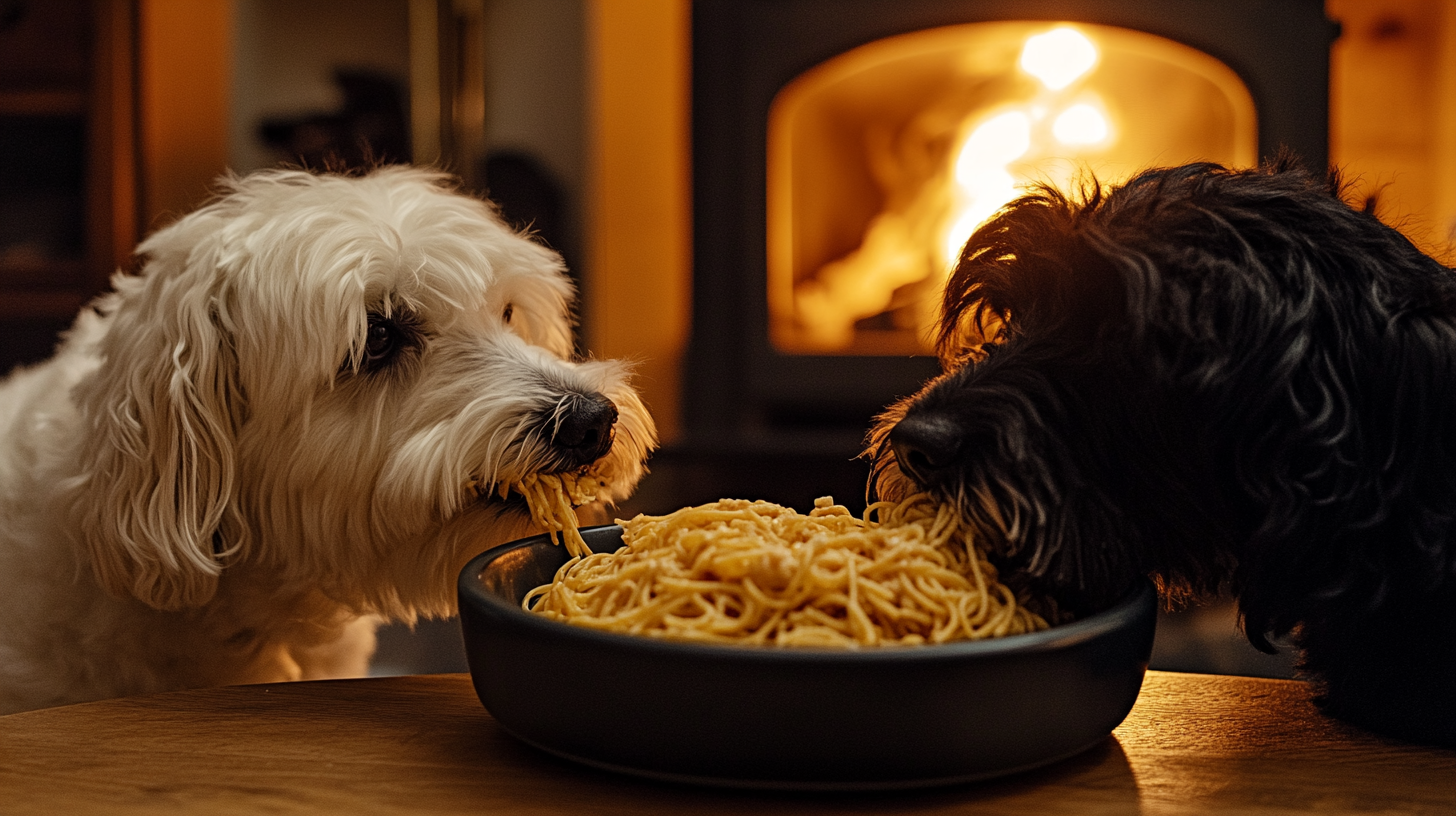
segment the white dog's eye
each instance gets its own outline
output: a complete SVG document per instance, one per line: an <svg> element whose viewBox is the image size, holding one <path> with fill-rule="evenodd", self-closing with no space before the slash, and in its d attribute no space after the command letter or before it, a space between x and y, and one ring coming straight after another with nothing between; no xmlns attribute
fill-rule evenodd
<svg viewBox="0 0 1456 816"><path fill-rule="evenodd" d="M511 322L513 315L514 307L512 303L507 303L503 311L502 318L504 322L508 324Z"/></svg>
<svg viewBox="0 0 1456 816"><path fill-rule="evenodd" d="M404 331L394 320L380 315L370 315L363 360L365 368L375 368L388 362L396 355L404 338Z"/></svg>
<svg viewBox="0 0 1456 816"><path fill-rule="evenodd" d="M346 357L341 365L341 372L372 373L397 365L402 360L419 354L428 336L420 320L408 310L396 308L388 315L377 312L370 312L362 349L358 349L357 358L353 353Z"/></svg>

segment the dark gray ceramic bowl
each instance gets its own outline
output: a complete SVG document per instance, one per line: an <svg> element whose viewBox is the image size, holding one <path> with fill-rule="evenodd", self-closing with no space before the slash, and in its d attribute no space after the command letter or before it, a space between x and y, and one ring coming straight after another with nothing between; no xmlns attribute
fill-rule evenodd
<svg viewBox="0 0 1456 816"><path fill-rule="evenodd" d="M563 549L539 535L495 548L471 560L459 578L460 616L474 686L485 707L509 733L550 753L599 767L658 778L748 787L838 789L909 787L981 779L1040 766L1100 744L1123 719L1139 694L1154 635L1156 599L1152 585L1143 583L1109 611L1042 632L986 641L915 647L848 650L711 646L596 631L525 613L518 604L529 589L549 581L567 557ZM620 547L620 526L584 528L583 537L596 552Z"/></svg>

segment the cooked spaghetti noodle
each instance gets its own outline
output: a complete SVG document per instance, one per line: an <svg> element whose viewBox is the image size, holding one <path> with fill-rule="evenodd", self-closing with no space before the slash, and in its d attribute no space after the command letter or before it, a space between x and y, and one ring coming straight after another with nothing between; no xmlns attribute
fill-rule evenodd
<svg viewBox="0 0 1456 816"><path fill-rule="evenodd" d="M826 497L806 516L771 502L730 500L622 522L624 545L615 552L575 557L558 571L553 582L528 592L522 607L551 618L594 628L667 638L724 643L831 646L938 643L1022 633L1047 628L1045 620L1018 603L1013 592L998 581L996 570L969 540L954 511L921 494L900 503L871 504L862 520Z"/></svg>
<svg viewBox="0 0 1456 816"><path fill-rule="evenodd" d="M591 551L579 533L579 522L575 508L595 500L602 486L600 479L581 473L563 473L559 474L531 474L511 487L524 497L534 523L543 528L574 557L590 555Z"/></svg>

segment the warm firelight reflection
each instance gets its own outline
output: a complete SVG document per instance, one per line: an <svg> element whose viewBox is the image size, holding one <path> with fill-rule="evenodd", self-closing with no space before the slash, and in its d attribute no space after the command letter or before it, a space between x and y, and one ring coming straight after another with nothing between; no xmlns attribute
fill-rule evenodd
<svg viewBox="0 0 1456 816"><path fill-rule="evenodd" d="M934 30L869 44L796 79L776 100L770 126L769 256L772 335L778 348L801 353L902 353L923 350L934 315L935 295L969 235L1032 183L1047 183L1066 188L1088 173L1113 184L1141 167L1202 158L1239 166L1253 163L1254 141L1252 103L1236 75L1206 55L1151 35L1097 26L989 23ZM846 233L846 222L864 225L856 234Z"/></svg>

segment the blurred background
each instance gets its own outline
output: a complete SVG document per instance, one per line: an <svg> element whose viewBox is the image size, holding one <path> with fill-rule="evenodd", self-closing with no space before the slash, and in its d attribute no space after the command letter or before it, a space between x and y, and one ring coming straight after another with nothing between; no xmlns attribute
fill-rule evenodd
<svg viewBox="0 0 1456 816"><path fill-rule="evenodd" d="M807 506L820 494L862 508L866 465L855 457L874 413L937 371L925 334L948 255L977 223L1031 180L1070 185L1083 172L1116 182L1138 167L1204 159L1244 167L1287 143L1315 167L1329 161L1377 202L1380 215L1448 264L1456 234L1456 0L799 0L0 0L0 370L46 358L74 313L132 261L137 240L205 200L216 177L290 162L326 169L405 160L444 168L565 256L580 289L581 348L597 356L632 358L665 442L639 492L619 513L656 512L733 495ZM1155 668L1289 677L1291 658L1258 654L1244 643L1228 602L1163 615L1153 658ZM464 670L454 621L384 629L376 674Z"/></svg>

